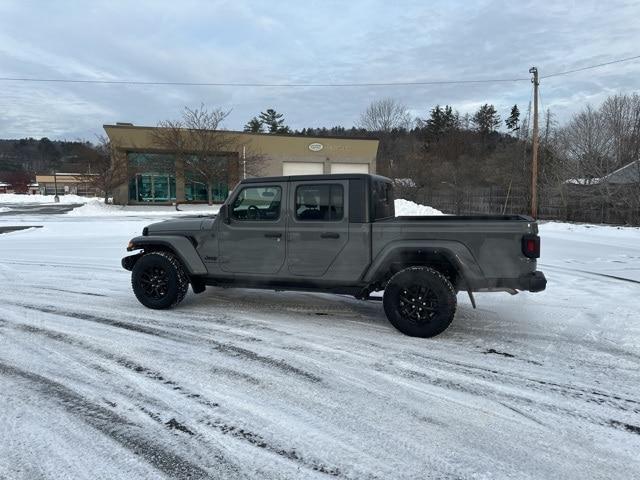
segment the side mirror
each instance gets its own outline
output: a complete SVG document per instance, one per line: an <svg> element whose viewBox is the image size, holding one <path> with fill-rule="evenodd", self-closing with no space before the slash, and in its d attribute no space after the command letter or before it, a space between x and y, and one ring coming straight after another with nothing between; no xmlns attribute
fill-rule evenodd
<svg viewBox="0 0 640 480"><path fill-rule="evenodd" d="M230 214L229 205L227 204L223 204L220 208L219 215L221 216L222 220L225 224L230 224Z"/></svg>

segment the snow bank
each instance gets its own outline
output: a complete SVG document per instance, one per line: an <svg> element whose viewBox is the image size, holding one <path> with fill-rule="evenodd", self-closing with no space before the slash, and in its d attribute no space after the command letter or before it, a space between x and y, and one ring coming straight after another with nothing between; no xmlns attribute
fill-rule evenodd
<svg viewBox="0 0 640 480"><path fill-rule="evenodd" d="M428 206L423 205L410 201L403 199L395 199L395 210L396 216L427 216L444 215L443 212Z"/></svg>
<svg viewBox="0 0 640 480"><path fill-rule="evenodd" d="M72 210L65 215L72 216L121 216L125 213L122 211L122 207L118 206L105 204L104 201L96 200L91 200L83 205Z"/></svg>
<svg viewBox="0 0 640 480"><path fill-rule="evenodd" d="M0 204L42 204L55 203L54 195L45 195L37 194L33 195L9 194L0 194ZM104 200L93 197L85 197L71 194L69 195L59 195L60 203L63 204L82 204L96 200Z"/></svg>
<svg viewBox="0 0 640 480"><path fill-rule="evenodd" d="M600 235L610 235L618 237L629 235L636 235L640 234L640 227L599 224L591 224L571 223L555 221L539 221L539 228L548 232L574 232L581 233L588 232L592 233L595 232Z"/></svg>
<svg viewBox="0 0 640 480"><path fill-rule="evenodd" d="M74 209L66 214L67 216L88 217L117 216L129 216L138 217L161 216L198 215L208 215L217 214L220 207L219 205L207 206L209 205L180 205L180 212L173 206L146 205L134 206L125 206L105 204L103 200L92 199L83 205Z"/></svg>

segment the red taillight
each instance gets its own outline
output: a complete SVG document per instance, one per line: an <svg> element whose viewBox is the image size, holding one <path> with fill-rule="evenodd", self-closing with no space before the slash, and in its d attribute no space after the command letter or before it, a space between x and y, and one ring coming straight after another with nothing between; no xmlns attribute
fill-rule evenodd
<svg viewBox="0 0 640 480"><path fill-rule="evenodd" d="M522 240L522 250L524 255L529 258L540 258L540 237L536 235L525 235Z"/></svg>

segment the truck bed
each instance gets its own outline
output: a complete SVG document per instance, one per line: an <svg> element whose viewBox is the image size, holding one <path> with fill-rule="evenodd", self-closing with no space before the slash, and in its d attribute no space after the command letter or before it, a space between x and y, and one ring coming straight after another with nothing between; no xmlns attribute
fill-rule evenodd
<svg viewBox="0 0 640 480"><path fill-rule="evenodd" d="M431 246L462 263L471 274L469 280L480 288L488 286L497 286L502 279L516 279L536 269L535 259L526 258L522 250L522 241L524 236L538 234L537 224L530 217L522 215L487 215L467 216L440 215L436 216L403 216L378 220L371 224L372 244L372 259L385 254L384 250L397 246L417 250Z"/></svg>
<svg viewBox="0 0 640 480"><path fill-rule="evenodd" d="M435 215L433 216L401 216L380 220L377 221L436 221L440 222L463 221L512 221L533 222L534 220L530 217L523 215L466 215L462 216L450 215Z"/></svg>

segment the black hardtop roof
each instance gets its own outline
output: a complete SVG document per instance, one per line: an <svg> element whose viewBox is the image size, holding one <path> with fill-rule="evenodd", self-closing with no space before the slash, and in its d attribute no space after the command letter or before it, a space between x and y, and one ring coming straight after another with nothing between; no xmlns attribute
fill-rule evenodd
<svg viewBox="0 0 640 480"><path fill-rule="evenodd" d="M357 173L347 174L345 174L300 175L288 176L256 177L241 180L241 184L250 183L277 182L310 181L342 180L357 179L369 179L387 182L391 182L391 179L378 175Z"/></svg>

